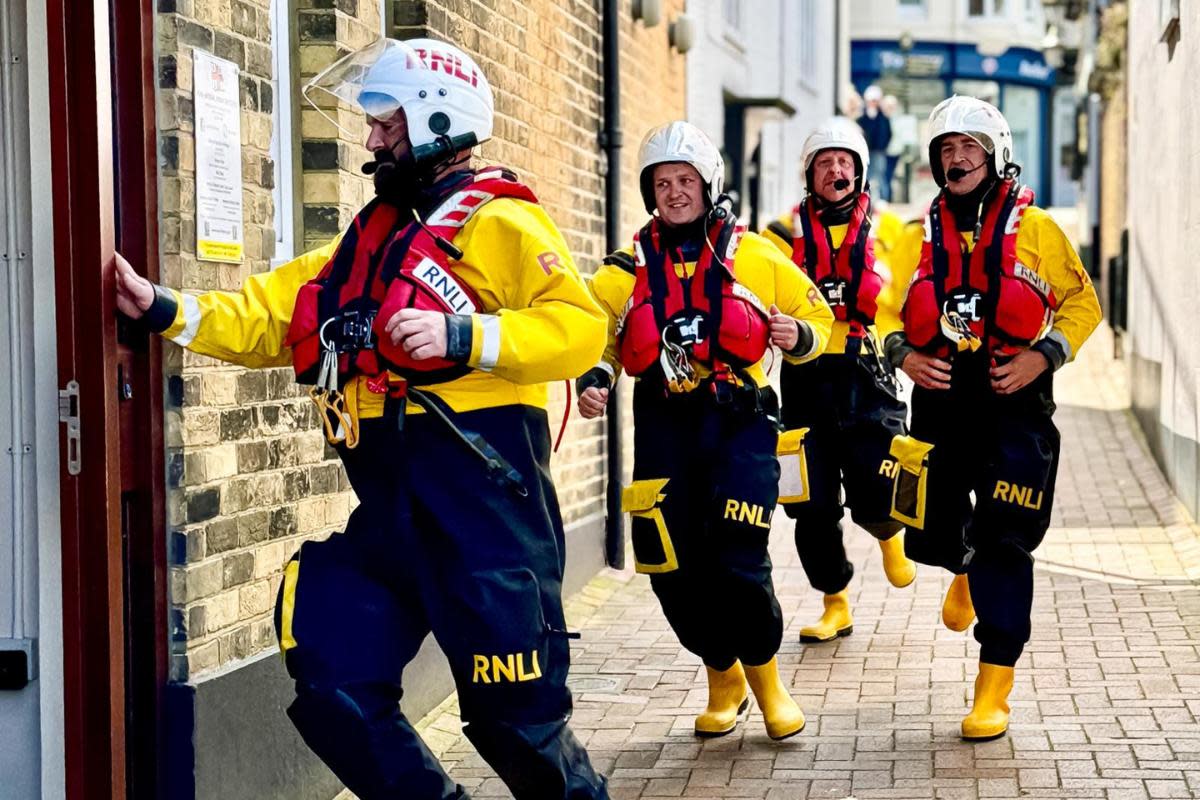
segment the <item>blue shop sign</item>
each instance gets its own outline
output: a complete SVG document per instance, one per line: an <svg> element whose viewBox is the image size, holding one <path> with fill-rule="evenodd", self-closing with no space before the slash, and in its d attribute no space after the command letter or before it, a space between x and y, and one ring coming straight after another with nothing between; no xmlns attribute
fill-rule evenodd
<svg viewBox="0 0 1200 800"><path fill-rule="evenodd" d="M856 78L901 73L913 78L978 79L1051 88L1055 82L1055 70L1047 63L1040 52L1029 48L1012 47L1000 56L987 56L980 54L972 44L959 44L918 42L906 53L900 50L897 41L854 41L852 45L852 73Z"/></svg>

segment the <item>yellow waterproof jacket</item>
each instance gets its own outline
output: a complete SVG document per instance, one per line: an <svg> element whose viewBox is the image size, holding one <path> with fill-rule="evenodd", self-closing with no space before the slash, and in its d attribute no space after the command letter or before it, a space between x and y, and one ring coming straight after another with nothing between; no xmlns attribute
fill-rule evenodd
<svg viewBox="0 0 1200 800"><path fill-rule="evenodd" d="M891 261L891 243L895 237L882 238L876 234L875 243L875 270L885 279L885 285L877 299L876 323L870 330L878 345L889 334L903 328L899 316L904 293L914 268L897 270ZM793 255L794 215L789 212L772 223L762 232L763 236L774 244L790 260ZM823 352L834 354L845 353L849 322L834 320L830 341ZM834 248L841 248L849 227L848 223L828 227ZM887 233L894 234L894 226L889 225ZM780 234L786 230L786 237Z"/></svg>
<svg viewBox="0 0 1200 800"><path fill-rule="evenodd" d="M1043 337L1053 343L1065 358L1053 364L1055 368L1071 361L1102 319L1102 311L1095 289L1072 244L1060 227L1046 211L1035 206L1028 206L1024 211L1016 238L1017 257L1020 263L1033 270L1048 283L1058 303L1053 315L1052 325ZM916 271L919 264L926 231L924 226L908 226L903 240L895 249L895 259L904 263L909 275ZM970 252L974 244L972 231L960 234L966 251Z"/></svg>
<svg viewBox="0 0 1200 800"><path fill-rule="evenodd" d="M828 341L833 323L833 313L811 280L763 237L747 232L742 238L734 258L734 269L738 283L756 295L765 309L775 304L781 312L807 325L812 332L814 343L809 352L797 355L784 353L783 358L796 364L810 361L822 353ZM607 264L600 267L587 283L608 318L608 336L603 361L618 376L621 370L617 345L617 329L631 299L635 283L635 276L618 265ZM766 371L761 360L745 371L758 387L768 386ZM689 277L695 272L696 262L674 265L680 277ZM704 375L703 365L698 365L698 374ZM632 248L624 248L622 252L632 254Z"/></svg>
<svg viewBox="0 0 1200 800"><path fill-rule="evenodd" d="M476 369L459 378L427 388L457 411L519 404L545 408L548 382L576 377L595 364L604 347L605 315L588 293L560 233L540 205L512 198L498 198L481 207L452 240L463 252L463 258L454 264L455 274L474 289L481 301L481 312L473 315L471 351L468 364ZM291 352L284 344L298 290L318 274L336 250L337 239L274 270L249 277L238 292L212 291L196 296L176 292L177 314L164 336L197 353L248 367L281 366L291 364ZM384 396L366 390L366 377L357 377L346 387L347 400L356 401L360 418L381 416ZM410 405L408 413L421 412Z"/></svg>

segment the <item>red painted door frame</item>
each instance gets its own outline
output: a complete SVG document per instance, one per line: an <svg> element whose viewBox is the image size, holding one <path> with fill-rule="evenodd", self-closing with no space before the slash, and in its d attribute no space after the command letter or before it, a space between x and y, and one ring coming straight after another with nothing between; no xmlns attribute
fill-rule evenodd
<svg viewBox="0 0 1200 800"><path fill-rule="evenodd" d="M53 199L59 384L79 383L80 471L69 475L65 435L60 443L66 786L70 800L160 796L162 729L161 699L167 667L161 363L158 343L136 329L118 325L113 296L113 256L118 247L137 266L156 278L158 244L154 109L153 4L147 0L89 0L47 0Z"/></svg>

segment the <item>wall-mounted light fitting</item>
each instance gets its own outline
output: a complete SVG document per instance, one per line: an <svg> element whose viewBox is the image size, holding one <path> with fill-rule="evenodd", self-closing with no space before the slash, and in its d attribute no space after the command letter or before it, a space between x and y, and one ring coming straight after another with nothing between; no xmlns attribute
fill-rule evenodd
<svg viewBox="0 0 1200 800"><path fill-rule="evenodd" d="M662 21L662 0L632 0L632 15L635 20L641 20L644 26L648 28L657 26Z"/></svg>
<svg viewBox="0 0 1200 800"><path fill-rule="evenodd" d="M681 54L686 54L693 46L695 39L695 23L687 13L681 13L669 24L669 41L671 46Z"/></svg>

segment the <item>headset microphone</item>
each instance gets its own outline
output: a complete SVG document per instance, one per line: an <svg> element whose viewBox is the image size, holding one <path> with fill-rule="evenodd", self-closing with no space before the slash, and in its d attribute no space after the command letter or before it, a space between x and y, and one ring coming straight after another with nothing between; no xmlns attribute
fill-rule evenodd
<svg viewBox="0 0 1200 800"><path fill-rule="evenodd" d="M847 188L851 185L851 181L844 178L840 178L835 180L833 186L836 191L841 191Z"/></svg>
<svg viewBox="0 0 1200 800"><path fill-rule="evenodd" d="M965 170L959 167L953 167L946 171L946 175L947 179L952 182L957 182L967 175L984 167L988 164L986 160L979 165L969 170Z"/></svg>

